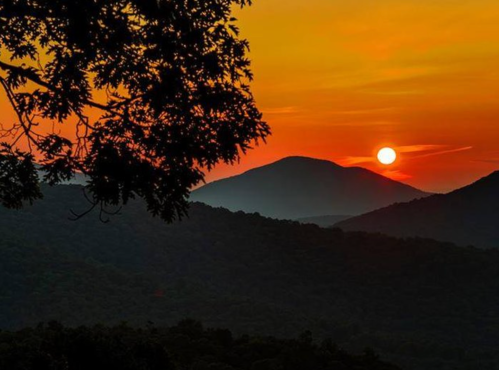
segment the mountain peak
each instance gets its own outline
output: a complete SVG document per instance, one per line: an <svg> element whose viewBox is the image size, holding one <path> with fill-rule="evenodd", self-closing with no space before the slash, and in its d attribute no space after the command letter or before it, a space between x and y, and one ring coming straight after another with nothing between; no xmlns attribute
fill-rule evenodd
<svg viewBox="0 0 499 370"><path fill-rule="evenodd" d="M284 219L293 219L329 215L356 215L389 205L395 202L407 201L429 195L421 191L366 170L362 171L343 167L330 161L306 157L292 156L267 165L250 170L241 175L217 181L207 185L193 192L191 199L217 207L225 207L232 211L258 212L265 216Z"/></svg>
<svg viewBox="0 0 499 370"><path fill-rule="evenodd" d="M336 167L342 168L342 166L341 166L336 163L329 160L315 158L311 157L301 156L289 156L281 159L271 164L270 165L282 163L289 164L295 164L299 163L310 164L325 164L332 165Z"/></svg>

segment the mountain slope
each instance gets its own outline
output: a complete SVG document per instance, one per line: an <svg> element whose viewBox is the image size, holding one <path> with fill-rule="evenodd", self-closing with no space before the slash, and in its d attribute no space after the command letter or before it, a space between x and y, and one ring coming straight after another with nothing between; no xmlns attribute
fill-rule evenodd
<svg viewBox="0 0 499 370"><path fill-rule="evenodd" d="M329 215L325 216L320 216L304 218L297 219L295 220L303 224L313 224L317 225L321 227L331 227L340 222L350 218L354 216L340 215Z"/></svg>
<svg viewBox="0 0 499 370"><path fill-rule="evenodd" d="M482 362L499 361L496 345L499 341L498 321L499 291L499 251L467 249L423 239L401 240L380 235L350 233L287 221L278 221L193 203L188 220L170 226L150 217L140 202L133 202L107 224L100 223L94 213L76 222L68 221L69 209L80 212L88 208L78 186L62 186L45 190L45 199L22 211L0 210L0 328L17 328L55 319L72 326L100 322L112 324L127 321L134 325L145 325L149 320L158 325L169 325L187 317L201 320L210 326L228 327L240 333L259 333L283 336L294 336L311 329L317 336L330 336L344 348L360 351L369 346L406 369L428 370L459 367L465 353L467 369L484 369Z"/></svg>
<svg viewBox="0 0 499 370"><path fill-rule="evenodd" d="M362 168L353 167L349 168L342 167L332 162L302 157L289 157L269 165L254 169L240 175L211 183L193 192L191 199L213 206L221 206L233 211L257 212L265 216L283 219L292 219L328 215L357 215L383 207L396 202L407 201L429 195L407 185L389 179Z"/></svg>
<svg viewBox="0 0 499 370"><path fill-rule="evenodd" d="M445 195L437 195L403 204L398 204L338 223L337 226L345 230L358 230L372 232L379 232L397 236L418 236L453 242L462 245L473 245L481 247L499 248L499 171L466 187Z"/></svg>

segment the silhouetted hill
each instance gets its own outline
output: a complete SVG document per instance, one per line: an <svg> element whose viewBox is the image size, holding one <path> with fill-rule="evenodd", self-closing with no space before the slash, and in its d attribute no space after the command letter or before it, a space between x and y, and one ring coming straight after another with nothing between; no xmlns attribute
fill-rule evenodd
<svg viewBox="0 0 499 370"><path fill-rule="evenodd" d="M149 216L141 203L134 202L108 224L100 223L95 213L77 222L68 221L69 209L82 213L88 207L77 185L45 189L46 199L22 211L0 210L0 328L20 328L55 319L72 326L102 322L110 325L126 321L134 325L145 325L149 320L160 326L173 324L186 317L196 318L211 326L231 328L238 333L268 334L290 337L309 329L318 336L328 336L345 348L358 353L366 347L373 347L386 358L409 369L428 370L447 368L460 369L495 369L491 364L499 362L497 346L499 339L499 274L499 251L457 247L424 239L403 240L379 235L351 233L288 221L276 221L253 214L233 213L223 209L214 209L198 203L192 205L190 219L171 226Z"/></svg>
<svg viewBox="0 0 499 370"><path fill-rule="evenodd" d="M460 245L473 245L479 247L499 248L499 172L495 172L471 185L445 195L437 195L403 204L398 204L338 223L337 226L347 230L359 230L371 232L380 232L397 236L418 236L453 242Z"/></svg>
<svg viewBox="0 0 499 370"><path fill-rule="evenodd" d="M220 206L233 211L257 212L265 216L282 219L292 219L328 215L357 215L398 202L407 201L427 196L428 194L404 184L394 181L365 169L356 167L345 168L329 161L300 157L289 157L268 165L251 170L243 174L211 183L193 192L191 199L216 207Z"/></svg>
<svg viewBox="0 0 499 370"><path fill-rule="evenodd" d="M330 227L336 224L337 223L353 217L354 216L338 215L331 215L327 216L320 216L314 217L302 218L295 220L303 224L313 224L317 225L321 227Z"/></svg>

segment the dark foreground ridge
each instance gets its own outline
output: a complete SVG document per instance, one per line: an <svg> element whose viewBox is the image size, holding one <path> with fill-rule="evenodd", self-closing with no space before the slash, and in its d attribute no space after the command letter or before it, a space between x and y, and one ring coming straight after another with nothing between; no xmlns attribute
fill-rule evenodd
<svg viewBox="0 0 499 370"><path fill-rule="evenodd" d="M468 186L445 195L436 195L407 203L393 205L386 208L341 222L336 225L344 230L355 231L379 232L391 235L405 237L417 236L452 242L464 246L471 245L488 248L499 248L499 171Z"/></svg>
<svg viewBox="0 0 499 370"><path fill-rule="evenodd" d="M367 347L371 347L389 361L410 370L463 369L493 369L499 361L499 311L499 274L499 251L457 247L424 239L401 239L362 233L350 233L287 221L277 221L250 214L235 213L198 204L192 204L189 220L171 226L151 217L140 203L134 203L108 224L102 224L94 213L76 222L68 221L69 209L80 212L88 208L78 186L63 186L45 190L45 200L20 212L0 210L0 328L17 329L56 319L68 326L91 325L99 322L113 325L126 321L135 326L146 326L150 320L159 326L170 326L187 317L199 319L211 327L226 327L238 334L267 335L290 338L310 329L317 338L330 338L348 351L359 354Z"/></svg>
<svg viewBox="0 0 499 370"><path fill-rule="evenodd" d="M193 192L192 199L213 206L226 208L233 211L257 212L265 216L281 219L295 219L331 215L359 215L398 202L402 202L424 197L428 194L407 185L392 180L365 169L357 167L343 167L329 161L303 157L288 157L274 163L251 170L241 175L211 183Z"/></svg>
<svg viewBox="0 0 499 370"><path fill-rule="evenodd" d="M52 323L14 333L8 332L0 332L0 368L12 370L23 369L52 369L85 370L97 368L127 370L171 370L182 369L205 370L304 370L308 369L323 370L400 370L400 368L381 361L372 351L368 350L362 355L351 355L340 349L329 340L316 344L309 333L304 333L296 340L282 340L269 337L234 337L230 331L218 329L206 329L198 322L187 320L171 328L155 328L150 326L146 329L134 329L124 324L114 327L96 326L92 327L66 328L56 323Z"/></svg>

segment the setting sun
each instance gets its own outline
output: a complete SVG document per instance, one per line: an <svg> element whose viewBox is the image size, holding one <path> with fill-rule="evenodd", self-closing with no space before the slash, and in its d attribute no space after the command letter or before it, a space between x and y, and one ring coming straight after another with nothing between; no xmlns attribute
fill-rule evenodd
<svg viewBox="0 0 499 370"><path fill-rule="evenodd" d="M397 154L395 150L391 148L387 147L382 149L378 152L378 153L377 157L380 163L384 164L385 165L389 165L393 164L396 160L397 158Z"/></svg>

